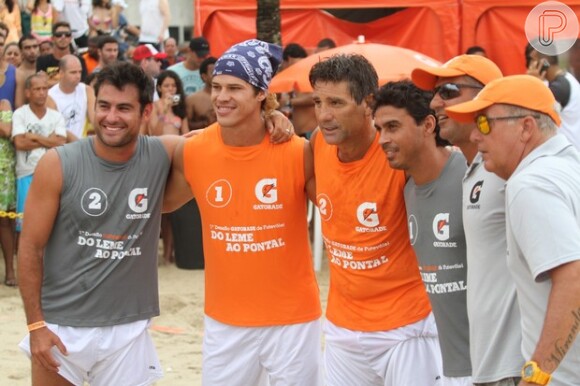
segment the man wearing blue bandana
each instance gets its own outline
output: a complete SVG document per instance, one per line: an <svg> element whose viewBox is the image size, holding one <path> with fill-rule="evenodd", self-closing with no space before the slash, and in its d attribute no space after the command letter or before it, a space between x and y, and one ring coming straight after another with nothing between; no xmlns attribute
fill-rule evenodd
<svg viewBox="0 0 580 386"><path fill-rule="evenodd" d="M309 244L306 216L306 196L314 197L314 177L312 153L308 142L295 136L283 144L273 145L263 119L275 106L268 92L268 86L282 59L281 47L257 40L249 40L231 47L215 64L212 82L211 100L217 117L216 123L178 146L173 157L173 169L168 182L165 198L165 210L173 210L195 196L201 212L205 263L205 309L202 376L203 386L292 385L316 386L320 384L320 319L321 311ZM207 160L211 160L211 167L207 167Z"/></svg>

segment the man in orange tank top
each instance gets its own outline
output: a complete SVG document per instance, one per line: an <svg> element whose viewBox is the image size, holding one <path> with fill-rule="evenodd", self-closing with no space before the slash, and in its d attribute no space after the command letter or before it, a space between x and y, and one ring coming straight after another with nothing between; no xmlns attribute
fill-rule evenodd
<svg viewBox="0 0 580 386"><path fill-rule="evenodd" d="M304 139L294 137L284 144L273 145L265 128L264 113L271 109L268 98L268 85L281 60L281 47L256 40L251 40L234 45L215 64L211 95L218 122L178 146L173 158L173 167L165 197L166 209L172 210L195 196L201 212L205 261L205 326L203 348L202 385L268 385L320 385L320 303L309 244L306 216L306 191L314 195L313 161L310 146ZM207 160L211 160L211 167L207 167Z"/></svg>
<svg viewBox="0 0 580 386"><path fill-rule="evenodd" d="M326 384L330 386L355 385L359 386L392 385L438 385L441 375L441 359L436 330L429 301L419 273L416 257L409 240L403 192L405 181L405 172L391 169L378 141L378 134L372 120L372 96L378 87L378 76L371 64L361 55L337 55L314 65L310 73L316 115L319 127L313 136L316 182L316 202L322 218L322 230L330 265L330 286L325 327L326 345L325 354Z"/></svg>

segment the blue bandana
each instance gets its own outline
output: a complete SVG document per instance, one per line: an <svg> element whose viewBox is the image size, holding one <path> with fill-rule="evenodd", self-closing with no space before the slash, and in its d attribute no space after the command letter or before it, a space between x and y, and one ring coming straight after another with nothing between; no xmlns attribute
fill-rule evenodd
<svg viewBox="0 0 580 386"><path fill-rule="evenodd" d="M228 49L217 61L214 68L213 75L229 75L237 77L262 90L267 90L271 80L277 71L282 61L282 48L277 45L268 43L255 39L251 39L237 44Z"/></svg>

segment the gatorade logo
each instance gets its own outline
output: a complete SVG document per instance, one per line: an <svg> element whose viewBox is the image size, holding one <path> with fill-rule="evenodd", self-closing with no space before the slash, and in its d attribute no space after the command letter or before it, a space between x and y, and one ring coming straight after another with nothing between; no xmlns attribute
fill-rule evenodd
<svg viewBox="0 0 580 386"><path fill-rule="evenodd" d="M264 178L257 183L255 187L255 194L258 200L262 203L267 204L272 204L278 201L277 180L276 178Z"/></svg>
<svg viewBox="0 0 580 386"><path fill-rule="evenodd" d="M365 202L360 205L357 209L357 218L360 224L367 227L375 227L379 225L379 219L377 211L377 204L373 202Z"/></svg>
<svg viewBox="0 0 580 386"><path fill-rule="evenodd" d="M131 210L135 213L143 213L148 210L147 188L134 188L130 193L128 199L128 204Z"/></svg>
<svg viewBox="0 0 580 386"><path fill-rule="evenodd" d="M449 239L450 235L449 224L449 213L438 213L434 218L432 226L433 226L433 232L436 238L441 241L445 241Z"/></svg>
<svg viewBox="0 0 580 386"><path fill-rule="evenodd" d="M483 180L476 183L475 183L471 190L469 198L471 203L474 204L478 202L480 198L482 187L484 182Z"/></svg>

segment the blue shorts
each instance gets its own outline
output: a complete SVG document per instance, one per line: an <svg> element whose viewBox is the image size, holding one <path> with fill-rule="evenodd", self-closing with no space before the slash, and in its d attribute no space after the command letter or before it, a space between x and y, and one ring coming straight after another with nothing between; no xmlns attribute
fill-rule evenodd
<svg viewBox="0 0 580 386"><path fill-rule="evenodd" d="M17 178L16 185L16 191L17 195L16 204L16 209L17 213L23 213L25 201L32 181L33 176L32 174L25 177ZM17 217L16 222L16 231L20 232L22 228L22 219Z"/></svg>

